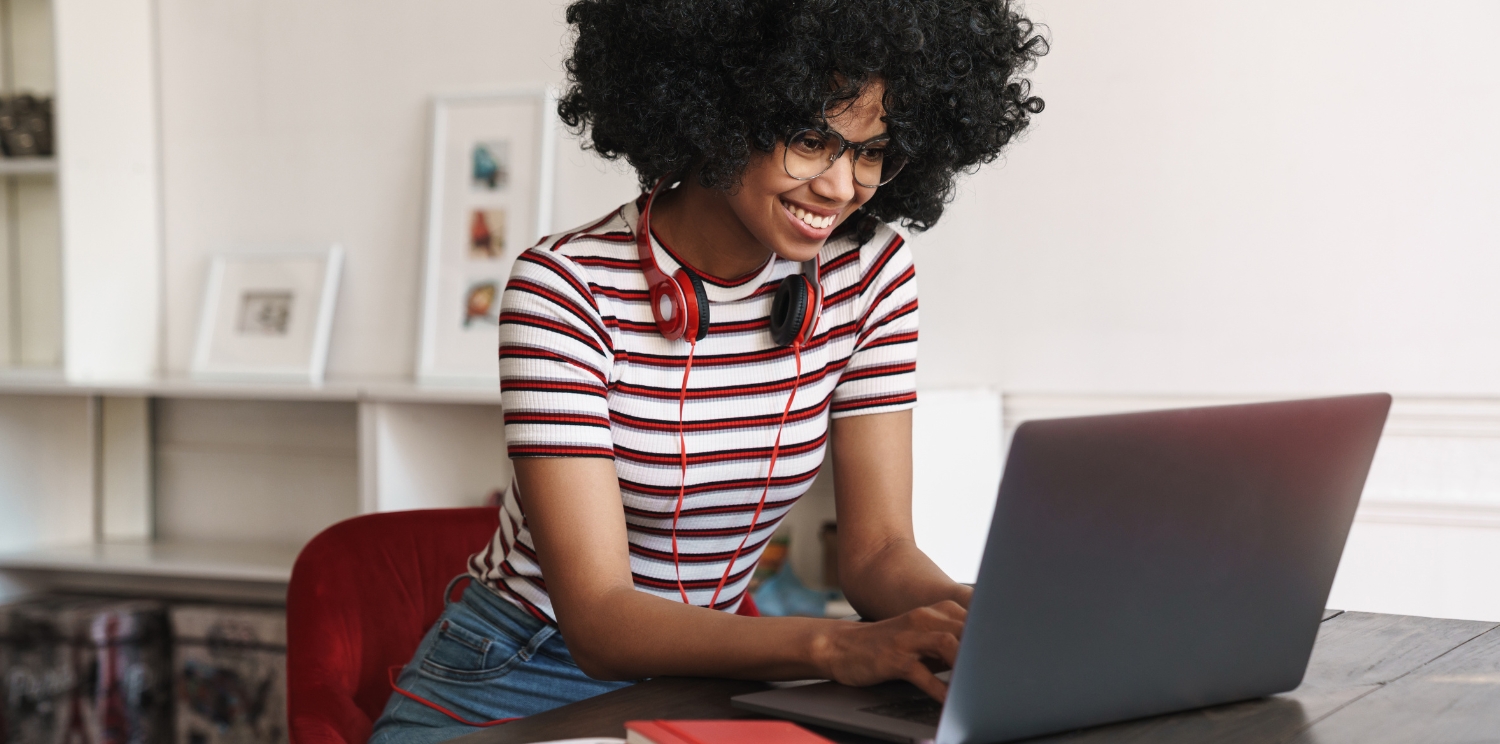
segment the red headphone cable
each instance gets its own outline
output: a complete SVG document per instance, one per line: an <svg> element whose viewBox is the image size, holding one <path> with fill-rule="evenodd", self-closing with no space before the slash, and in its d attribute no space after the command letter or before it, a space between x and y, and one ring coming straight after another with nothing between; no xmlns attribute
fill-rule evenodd
<svg viewBox="0 0 1500 744"><path fill-rule="evenodd" d="M681 473L679 491L674 512L671 530L671 545L677 585L684 604L691 604L681 579L677 535L677 528L685 496L685 486L687 470L687 461L684 426L684 409L689 376L696 348L696 339L690 342L690 349L685 368L679 402L679 436Z"/></svg>
<svg viewBox="0 0 1500 744"><path fill-rule="evenodd" d="M397 684L396 672L403 666L397 665L388 668L388 678L393 691L405 697L439 712L460 723L473 727L489 727L511 722L520 719L520 717L510 717L481 722L470 721L461 717L451 710L447 708L401 688Z"/></svg>
<svg viewBox="0 0 1500 744"><path fill-rule="evenodd" d="M771 453L767 476L763 491L749 527L739 545L734 552L708 605L711 610L716 606L718 596L724 587L737 559L757 525L758 519L762 512L768 496L785 424L800 384L800 377L802 368L800 355L801 345L800 341L792 345L796 362L796 374L793 387L783 412Z"/></svg>

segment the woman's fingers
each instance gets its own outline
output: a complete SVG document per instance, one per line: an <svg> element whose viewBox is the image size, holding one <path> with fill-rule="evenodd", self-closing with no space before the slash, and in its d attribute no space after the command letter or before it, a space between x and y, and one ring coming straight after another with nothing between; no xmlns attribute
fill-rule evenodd
<svg viewBox="0 0 1500 744"><path fill-rule="evenodd" d="M905 678L927 694L940 701L945 700L947 687L941 680L937 679L931 666L937 666L936 661L943 667L951 669L956 663L966 610L951 601L920 610L914 621L925 629L914 637L914 650L920 659L908 671Z"/></svg>
<svg viewBox="0 0 1500 744"><path fill-rule="evenodd" d="M918 663L911 666L905 678L909 682L939 702L944 702L946 698L947 686L922 664Z"/></svg>
<svg viewBox="0 0 1500 744"><path fill-rule="evenodd" d="M967 617L967 612L963 607L952 601L945 601L934 605L919 608L908 613L912 620L922 626L952 632L960 636Z"/></svg>
<svg viewBox="0 0 1500 744"><path fill-rule="evenodd" d="M921 654L926 657L941 660L950 668L955 664L959 647L959 639L950 633L938 632L929 632L922 637Z"/></svg>
<svg viewBox="0 0 1500 744"><path fill-rule="evenodd" d="M847 684L866 685L893 679L905 679L936 699L944 700L947 686L934 675L934 669L951 668L956 662L967 611L955 602L949 601L913 610L900 617L871 625L850 629L849 641L855 641L843 652L840 672L832 675Z"/></svg>

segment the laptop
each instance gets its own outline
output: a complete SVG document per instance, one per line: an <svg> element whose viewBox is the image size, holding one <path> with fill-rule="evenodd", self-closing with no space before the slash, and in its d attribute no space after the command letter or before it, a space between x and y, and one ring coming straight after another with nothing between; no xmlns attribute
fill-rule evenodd
<svg viewBox="0 0 1500 744"><path fill-rule="evenodd" d="M762 714L899 742L954 744L1001 742L1270 695L1293 689L1302 681L1332 583L1391 401L1385 393L1355 396L1023 422L1014 434L946 703L941 706L904 681L859 689L826 682L736 696L731 704Z"/></svg>

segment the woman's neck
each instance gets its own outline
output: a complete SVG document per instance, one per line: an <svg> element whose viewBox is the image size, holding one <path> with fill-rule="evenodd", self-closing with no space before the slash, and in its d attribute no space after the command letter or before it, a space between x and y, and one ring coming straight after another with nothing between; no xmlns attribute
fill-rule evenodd
<svg viewBox="0 0 1500 744"><path fill-rule="evenodd" d="M652 207L651 228L672 250L679 258L699 273L726 280L733 279L758 270L771 256L771 252L747 229L719 190L702 187L691 175L675 189L658 195Z"/></svg>

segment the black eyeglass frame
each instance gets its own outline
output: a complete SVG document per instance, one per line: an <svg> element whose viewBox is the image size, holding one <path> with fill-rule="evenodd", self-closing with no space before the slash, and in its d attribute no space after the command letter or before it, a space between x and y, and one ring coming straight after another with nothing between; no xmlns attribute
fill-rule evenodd
<svg viewBox="0 0 1500 744"><path fill-rule="evenodd" d="M816 127L809 127L794 131L786 137L783 158L783 167L788 176L800 181L808 181L818 178L829 170L847 152L852 150L855 154L855 166L867 148L878 145L887 144L893 141L889 135L883 134L862 142L851 142L833 130ZM797 138L809 132L828 138L835 138L839 143L839 149L827 162L819 172L810 176L802 177L793 174L788 162L792 144ZM908 157L901 155L893 155L887 151L886 158L895 158L899 161L890 175L876 184L866 184L859 180L857 167L851 168L855 183L865 188L877 188L891 182L905 166Z"/></svg>

